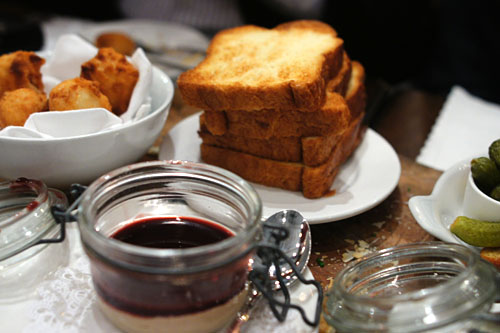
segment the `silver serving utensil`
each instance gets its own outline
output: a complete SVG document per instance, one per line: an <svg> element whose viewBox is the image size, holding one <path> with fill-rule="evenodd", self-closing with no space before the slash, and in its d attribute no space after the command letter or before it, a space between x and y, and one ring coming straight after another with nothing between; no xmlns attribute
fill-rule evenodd
<svg viewBox="0 0 500 333"><path fill-rule="evenodd" d="M160 65L176 68L182 70L187 70L194 67L205 58L205 49L201 46L193 46L179 45L175 46L161 45L153 45L145 43L139 40L135 39L136 46L142 48L151 62Z"/></svg>
<svg viewBox="0 0 500 333"><path fill-rule="evenodd" d="M288 232L288 236L285 240L281 242L279 247L292 261L296 266L301 274L304 272L310 257L311 249L311 236L309 224L299 212L292 210L284 210L276 213L269 217L264 223L276 227L284 227ZM238 317L227 331L230 332L239 332L242 325L251 318L251 312L263 299L262 294L251 286L249 298L245 305L240 311ZM295 273L287 262L283 258L280 262L280 272L285 281L286 286L292 286L298 279ZM274 265L269 268L269 276L274 281L273 290L277 292L281 288L277 278L277 272ZM254 259L253 267L256 268L263 265L261 260L257 255ZM266 239L271 231L265 228L263 238Z"/></svg>
<svg viewBox="0 0 500 333"><path fill-rule="evenodd" d="M297 267L300 273L303 273L309 260L311 251L311 237L309 224L300 213L294 210L285 210L275 213L266 220L266 224L278 227L284 227L288 232L288 237L280 244L280 248L293 262ZM291 285L298 279L288 263L282 258L279 263L281 270L281 276L285 279L287 287ZM277 278L277 273L274 265L269 268L269 276L276 282L273 290L279 290L280 288ZM260 258L256 257L254 267L262 265ZM263 232L270 233L269 228ZM269 235L264 234L264 238L269 237Z"/></svg>
<svg viewBox="0 0 500 333"><path fill-rule="evenodd" d="M197 54L183 54L179 52L173 53L166 53L162 54L154 53L150 53L146 52L146 55L153 64L157 65L161 65L181 70L186 70L190 69L194 67L202 61L204 57L201 53Z"/></svg>

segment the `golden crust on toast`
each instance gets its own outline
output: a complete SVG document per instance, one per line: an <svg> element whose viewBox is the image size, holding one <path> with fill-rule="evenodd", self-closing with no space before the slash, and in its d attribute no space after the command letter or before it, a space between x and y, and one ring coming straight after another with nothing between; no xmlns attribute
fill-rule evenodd
<svg viewBox="0 0 500 333"><path fill-rule="evenodd" d="M343 55L343 40L337 37L335 30L328 25L318 21L301 20L283 24L271 29L267 29L251 25L242 26L221 31L212 40L207 50L207 56L198 66L181 74L177 82L183 101L192 106L210 110L261 110L265 109L314 111L321 107L325 101L325 91L326 83L337 74L341 67Z"/></svg>
<svg viewBox="0 0 500 333"><path fill-rule="evenodd" d="M480 256L485 260L493 264L500 272L500 247L495 247L497 248L483 248L480 252Z"/></svg>
<svg viewBox="0 0 500 333"><path fill-rule="evenodd" d="M210 145L201 143L201 157L204 162L218 166L233 172L247 180L269 186L281 188L294 191L300 191L302 186L302 179L303 165L299 163L285 162L262 158L252 155Z"/></svg>
<svg viewBox="0 0 500 333"><path fill-rule="evenodd" d="M332 150L327 161L320 166L312 167L299 163L277 161L206 144L201 143L201 156L203 161L229 170L250 181L269 186L295 191L301 191L306 198L318 198L328 192L338 172L341 165L349 157L359 144L364 133L361 124L364 112L356 118L352 120L339 142Z"/></svg>
<svg viewBox="0 0 500 333"><path fill-rule="evenodd" d="M203 142L207 144L251 154L257 156L280 161L297 162L301 162L308 166L316 166L325 162L328 158L332 149L338 142L343 131L330 133L323 136L285 137L272 137L268 139L254 138L249 138L244 135L235 135L227 133L220 135L214 135L212 131L208 131L205 120L206 116L221 117L223 120L211 119L216 125L221 124L218 129L225 128L227 126L224 112L209 112L200 116L200 129L198 133ZM347 95L346 101L350 108L351 117L355 117L364 111L366 97L364 93L363 75L357 75L360 68L356 67L355 73L352 77L353 83L349 85L350 89ZM312 112L307 114L311 116L315 116Z"/></svg>
<svg viewBox="0 0 500 333"><path fill-rule="evenodd" d="M302 159L302 146L300 137L292 137L272 138L272 140L253 138L248 138L243 136L227 134L225 135L214 135L207 130L205 118L207 114L202 114L200 117L200 127L198 134L201 138L203 143L223 148L226 148L274 160L294 162L300 162ZM223 114L219 112L215 112L215 114Z"/></svg>
<svg viewBox="0 0 500 333"><path fill-rule="evenodd" d="M201 157L203 161L229 170L252 182L294 191L301 191L306 198L318 198L328 193L342 165L358 146L364 134L362 122L365 113L366 95L364 84L364 68L357 62L350 60L335 30L328 25L318 21L303 20L282 24L270 29L247 25L222 31L214 37L207 50L207 56L197 67L182 74L177 82L182 97L187 104L204 109L204 113L200 117Z"/></svg>
<svg viewBox="0 0 500 333"><path fill-rule="evenodd" d="M358 112L364 111L366 106L366 91L364 83L365 79L365 71L363 66L357 61L352 61L352 77L348 84L346 96L346 100L351 112L353 112L352 116L355 117L360 113Z"/></svg>
<svg viewBox="0 0 500 333"><path fill-rule="evenodd" d="M216 126L218 135L227 134L246 136L248 138L267 139L274 137L286 137L293 136L297 137L310 136L320 136L339 132L345 128L349 121L350 117L350 112L347 104L342 96L334 92L327 92L327 99L323 107L314 112L305 112L294 110L282 111L278 111L270 109L255 111L230 111L224 112L226 126L225 130L219 121L214 125L211 121L218 118L210 113L219 113L220 111L207 110L205 111L208 130L214 134Z"/></svg>
<svg viewBox="0 0 500 333"><path fill-rule="evenodd" d="M332 91L340 94L345 97L348 89L348 85L351 78L352 67L352 63L346 52L344 50L343 57L342 66L339 71L338 74L327 83L327 91Z"/></svg>
<svg viewBox="0 0 500 333"><path fill-rule="evenodd" d="M226 134L239 135L249 138L262 139L268 139L272 137L301 136L322 136L336 133L347 125L348 119L346 119L348 111L346 105L350 106L357 111L364 110L364 99L366 98L364 90L364 70L359 62L353 62L345 55L342 69L337 76L328 83L326 103L318 110L313 112L303 112L295 110L270 110L248 111L243 110L235 111L222 111L206 110L206 127L213 135L222 135ZM339 94L346 95L347 105Z"/></svg>
<svg viewBox="0 0 500 333"><path fill-rule="evenodd" d="M305 198L318 198L326 194L330 189L339 171L341 166L350 156L355 150L360 143L365 132L365 128L362 127L362 120L364 116L364 112L353 120L342 136L341 140L333 149L331 154L325 163L317 167L304 167L304 171L302 177L302 191Z"/></svg>

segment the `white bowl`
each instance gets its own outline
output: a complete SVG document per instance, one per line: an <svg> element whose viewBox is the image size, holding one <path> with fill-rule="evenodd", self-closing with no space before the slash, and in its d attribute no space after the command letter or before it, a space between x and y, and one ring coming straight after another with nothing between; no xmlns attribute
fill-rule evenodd
<svg viewBox="0 0 500 333"><path fill-rule="evenodd" d="M27 138L0 137L0 178L7 179L15 179L19 177L33 178L44 181L48 186L58 188L66 188L74 183L87 184L106 172L137 161L145 154L160 134L169 112L174 94L174 86L169 77L159 69L153 67L153 81L151 86L152 110L150 114L137 121L132 122L116 128L97 133L66 138L35 139Z"/></svg>
<svg viewBox="0 0 500 333"><path fill-rule="evenodd" d="M490 197L481 191L474 182L471 171L469 171L465 188L463 207L463 215L472 218L485 221L496 222L500 222L500 202Z"/></svg>
<svg viewBox="0 0 500 333"><path fill-rule="evenodd" d="M467 176L470 172L470 159L457 163L445 171L439 178L435 184L431 194L424 196L414 196L409 199L409 207L412 214L419 225L429 233L443 241L454 243L466 244L457 237L449 230L449 226L453 223L457 216L463 215L463 205L464 193L467 180Z"/></svg>
<svg viewBox="0 0 500 333"><path fill-rule="evenodd" d="M473 246L462 241L449 230L450 226L458 216L466 216L470 218L487 220L500 222L498 218L500 213L496 213L500 207L500 203L493 200L485 195L473 184L470 169L470 158L457 163L445 171L439 178L435 184L431 194L424 196L413 196L409 201L409 207L412 214L419 225L430 234L443 241L462 244L471 247ZM497 217L491 220L489 216ZM488 216L483 214L494 214Z"/></svg>

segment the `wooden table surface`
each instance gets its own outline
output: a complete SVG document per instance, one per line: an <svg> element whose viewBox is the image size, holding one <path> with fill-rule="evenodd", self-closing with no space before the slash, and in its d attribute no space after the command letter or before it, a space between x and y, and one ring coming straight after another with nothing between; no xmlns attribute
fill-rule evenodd
<svg viewBox="0 0 500 333"><path fill-rule="evenodd" d="M443 97L412 89L404 89L394 94L373 117L369 126L383 136L394 148L398 154L401 164L401 175L397 187L387 199L376 207L360 215L344 220L326 224L311 226L313 243L311 259L308 265L316 280L320 281L324 287L328 286L337 273L346 266L352 256L368 252L403 244L437 240L420 227L409 210L408 201L414 195L429 195L442 172L416 163L415 160L431 129L444 101Z"/></svg>
<svg viewBox="0 0 500 333"><path fill-rule="evenodd" d="M354 260L356 255L362 255L373 251L390 247L401 244L435 240L435 238L420 227L412 216L408 206L408 199L415 195L426 195L430 193L437 179L441 173L436 170L424 167L399 154L402 170L401 176L397 187L387 199L374 208L360 215L340 221L330 223L311 226L313 243L311 258L309 266L316 280L320 281L325 288L335 276L350 260Z"/></svg>
<svg viewBox="0 0 500 333"><path fill-rule="evenodd" d="M443 102L443 98L412 89L399 91L391 96L390 100L384 103L372 118L369 126L382 135L395 149L400 159L402 170L398 186L386 200L376 207L360 215L340 221L311 226L313 244L309 267L316 279L326 288L339 271L346 265L350 258L364 252L374 251L401 244L435 240L435 238L420 227L412 216L408 206L408 201L412 196L429 194L441 172L418 164L414 161L426 139ZM181 120L200 110L185 105L177 92L163 132L166 133ZM155 144L160 145L163 134ZM369 95L371 86L367 85Z"/></svg>

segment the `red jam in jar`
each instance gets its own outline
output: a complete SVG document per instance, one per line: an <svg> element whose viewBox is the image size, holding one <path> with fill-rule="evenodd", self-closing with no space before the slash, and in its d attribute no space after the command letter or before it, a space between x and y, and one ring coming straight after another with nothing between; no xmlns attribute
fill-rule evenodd
<svg viewBox="0 0 500 333"><path fill-rule="evenodd" d="M206 245L220 241L234 235L229 229L215 223L201 219L186 217L155 217L153 218L141 219L127 225L113 234L111 237L118 240L135 245L154 248L186 248Z"/></svg>
<svg viewBox="0 0 500 333"><path fill-rule="evenodd" d="M190 274L184 277L186 283L179 285L175 278L170 282L165 277L159 278L155 275L144 275L143 279L134 280L138 276L134 274L133 279L129 279L126 272L118 274L119 270L115 270L105 273L106 269L94 272L94 282L98 293L105 302L114 307L123 311L142 316L158 316L196 312L225 303L244 289L248 270L248 257L243 260L220 268L197 278L193 283L187 283L190 279ZM232 231L216 223L196 218L180 217L155 217L136 220L115 232L111 237L126 243L150 248L165 249L178 249L196 247L216 243L234 235Z"/></svg>

